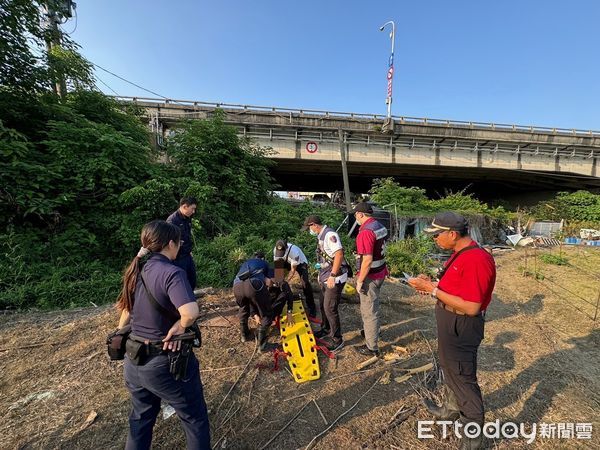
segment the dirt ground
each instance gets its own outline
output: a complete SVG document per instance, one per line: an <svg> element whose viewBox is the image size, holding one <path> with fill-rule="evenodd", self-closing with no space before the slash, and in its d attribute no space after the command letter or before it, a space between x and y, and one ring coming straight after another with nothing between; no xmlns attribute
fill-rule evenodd
<svg viewBox="0 0 600 450"><path fill-rule="evenodd" d="M317 449L357 448L448 449L458 446L456 438L441 439L438 428L435 439L417 439L417 420L432 420L420 403L424 395L438 400L441 392L435 354L437 347L432 299L418 296L400 284L386 282L382 291L383 325L381 335L384 351L391 351L392 345L405 346L409 353L394 365L380 362L358 373L355 367L365 359L353 351L352 346L361 343L358 304L347 301L340 308L346 346L339 354L336 362L320 355L321 380L299 384L294 382L283 361L280 370L272 372L273 354L254 353L253 343L239 344L235 304L229 291L201 298L204 346L197 351L212 430L212 441L215 448L258 449L269 443L269 449L293 449L305 447L316 436L340 419L314 443ZM489 439L487 448L600 448L600 331L593 319L600 286L600 249L572 248L564 251L572 266L544 265L533 250L508 252L497 256L498 276L495 297L488 311L485 336L479 355L479 380L484 396L487 421L539 423L593 423L592 440L538 438L530 446L522 439ZM109 362L105 349L105 336L116 327L117 314L111 307L45 313L33 312L0 316L0 449L38 449L124 448L128 426L129 396L124 386L122 362ZM153 449L185 448L185 438L175 415L163 420L162 413L155 427ZM398 384L394 379L406 373L404 369L418 367L433 361L435 368ZM394 426L387 426L396 412L416 407L416 411ZM92 411L98 414L91 424L84 423ZM538 274L538 278L522 276L523 270ZM274 331L269 341L278 341Z"/></svg>

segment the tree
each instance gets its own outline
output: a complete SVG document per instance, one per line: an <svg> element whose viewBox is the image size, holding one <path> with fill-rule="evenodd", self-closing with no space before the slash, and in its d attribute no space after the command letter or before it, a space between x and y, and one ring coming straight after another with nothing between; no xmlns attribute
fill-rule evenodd
<svg viewBox="0 0 600 450"><path fill-rule="evenodd" d="M409 212L421 212L428 211L427 198L425 194L425 190L417 187L402 187L391 178L375 179L369 192L373 201L382 207L391 204L395 204L395 208L401 215Z"/></svg>
<svg viewBox="0 0 600 450"><path fill-rule="evenodd" d="M188 179L190 183L194 182L203 187L199 191L212 193L206 199L206 203L198 205L213 232L228 230L232 221L254 216L253 211L256 206L269 201L269 192L272 188L272 179L269 173L269 168L273 163L265 157L270 151L238 136L234 127L225 124L223 111L217 111L208 119L183 122L166 144L166 153L172 165L172 170L177 177Z"/></svg>

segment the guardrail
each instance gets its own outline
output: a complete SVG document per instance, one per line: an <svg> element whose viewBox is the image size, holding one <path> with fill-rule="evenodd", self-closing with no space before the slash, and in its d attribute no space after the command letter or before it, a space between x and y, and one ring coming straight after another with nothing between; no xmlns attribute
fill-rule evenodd
<svg viewBox="0 0 600 450"><path fill-rule="evenodd" d="M164 98L137 97L121 96L111 96L119 101L155 103L157 106L175 104L195 108L199 107L218 108L223 108L244 111L256 111L291 114L317 116L327 118L338 118L372 120L386 120L386 115L374 114L354 113L308 109L302 109L279 107L270 107L250 105L172 99ZM400 123L407 123L421 125L427 125L468 128L490 130L536 133L568 135L575 136L600 137L600 131L575 129L570 129L555 127L527 126L512 124L466 121L442 119L422 118L406 116L395 116L391 118ZM186 113L193 114L194 110Z"/></svg>

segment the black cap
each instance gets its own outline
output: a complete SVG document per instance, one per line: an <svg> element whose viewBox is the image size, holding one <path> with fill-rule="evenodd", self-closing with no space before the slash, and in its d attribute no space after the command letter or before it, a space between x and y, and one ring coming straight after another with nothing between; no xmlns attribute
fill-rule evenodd
<svg viewBox="0 0 600 450"><path fill-rule="evenodd" d="M353 209L353 213L360 212L367 214L373 214L373 208L371 204L366 202L359 202Z"/></svg>
<svg viewBox="0 0 600 450"><path fill-rule="evenodd" d="M302 231L306 231L310 226L314 224L318 225L322 225L322 221L320 217L317 215L309 215L305 220L303 225L301 229Z"/></svg>
<svg viewBox="0 0 600 450"><path fill-rule="evenodd" d="M256 251L253 256L255 257L253 258L264 259L265 257L265 253L262 251Z"/></svg>
<svg viewBox="0 0 600 450"><path fill-rule="evenodd" d="M424 232L431 235L436 235L446 231L453 231L464 232L468 226L466 219L462 215L449 211L436 214L430 227L423 229Z"/></svg>
<svg viewBox="0 0 600 450"><path fill-rule="evenodd" d="M275 248L275 252L274 257L279 258L283 257L287 249L287 242L284 240L278 240L276 243Z"/></svg>

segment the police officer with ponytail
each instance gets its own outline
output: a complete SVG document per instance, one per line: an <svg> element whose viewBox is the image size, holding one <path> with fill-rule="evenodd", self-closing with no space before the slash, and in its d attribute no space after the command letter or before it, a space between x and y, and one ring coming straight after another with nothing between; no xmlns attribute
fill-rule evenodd
<svg viewBox="0 0 600 450"><path fill-rule="evenodd" d="M126 385L131 394L132 408L129 418L130 428L125 449L150 449L153 428L162 400L174 408L184 429L188 449L210 449L210 434L207 410L200 378L198 362L185 337L189 334L186 329L194 324L199 315L198 306L184 270L172 264L180 248L180 231L178 227L158 219L145 225L141 233L141 248L124 273L123 286L116 305L121 312L119 328L131 324L131 334L127 342L124 372Z"/></svg>

